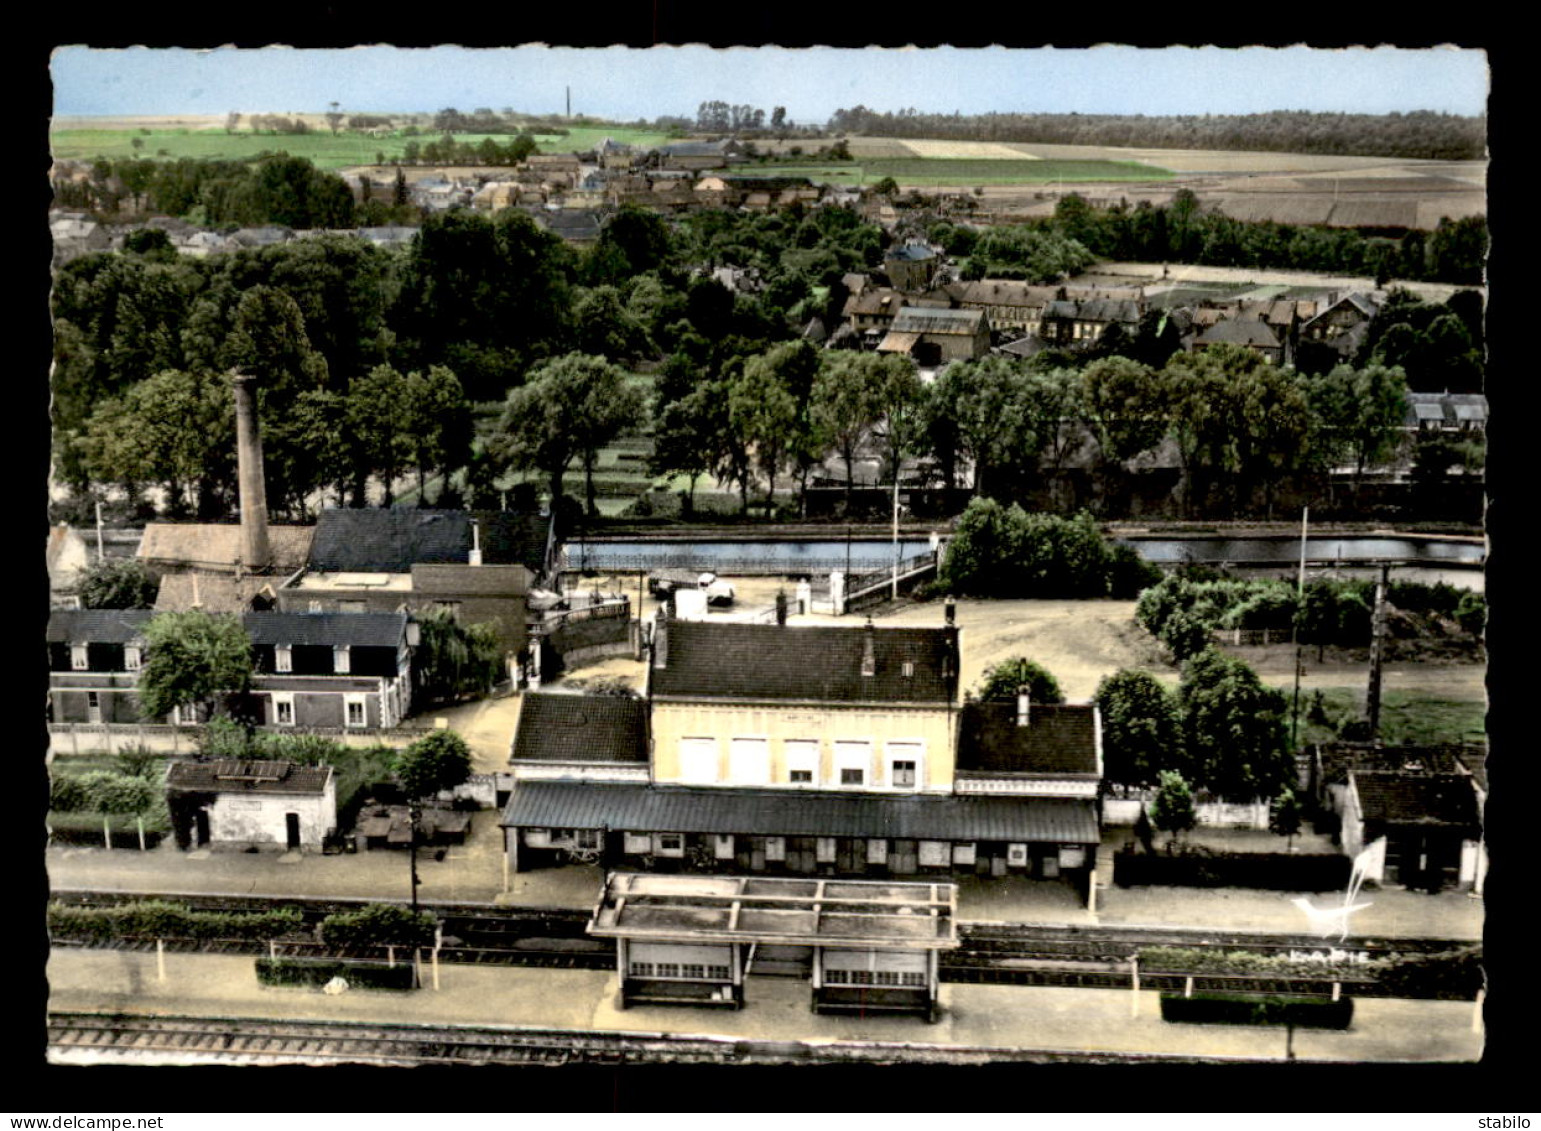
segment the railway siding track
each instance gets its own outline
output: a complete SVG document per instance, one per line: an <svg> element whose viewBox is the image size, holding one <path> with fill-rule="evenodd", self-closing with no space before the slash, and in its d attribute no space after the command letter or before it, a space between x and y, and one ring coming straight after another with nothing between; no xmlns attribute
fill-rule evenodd
<svg viewBox="0 0 1541 1131"><path fill-rule="evenodd" d="M743 1064L748 1065L890 1063L980 1064L1007 1062L1054 1063L1219 1063L1246 1061L1245 1057L950 1046L903 1042L789 1042L653 1033L296 1021L117 1014L61 1011L49 1014L49 1046L55 1062L278 1064L360 1064L395 1066L430 1064L507 1065Z"/></svg>

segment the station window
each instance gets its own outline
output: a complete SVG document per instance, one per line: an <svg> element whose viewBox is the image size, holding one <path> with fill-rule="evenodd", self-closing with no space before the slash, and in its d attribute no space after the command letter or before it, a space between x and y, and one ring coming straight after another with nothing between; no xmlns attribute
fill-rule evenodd
<svg viewBox="0 0 1541 1131"><path fill-rule="evenodd" d="M859 785L864 784L864 771L859 768L845 768L841 770L841 785Z"/></svg>
<svg viewBox="0 0 1541 1131"><path fill-rule="evenodd" d="M789 781L794 784L811 784L814 776L810 770L791 770L789 773Z"/></svg>
<svg viewBox="0 0 1541 1131"><path fill-rule="evenodd" d="M896 787L902 787L913 788L916 783L916 762L908 760L904 761L893 761L891 784Z"/></svg>

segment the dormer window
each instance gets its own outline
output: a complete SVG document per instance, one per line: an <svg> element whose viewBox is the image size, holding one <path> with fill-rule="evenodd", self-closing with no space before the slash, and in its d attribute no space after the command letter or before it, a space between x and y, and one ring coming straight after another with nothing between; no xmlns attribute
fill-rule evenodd
<svg viewBox="0 0 1541 1131"><path fill-rule="evenodd" d="M70 648L71 660L71 670L84 671L89 669L88 653L87 644L72 644Z"/></svg>
<svg viewBox="0 0 1541 1131"><path fill-rule="evenodd" d="M333 668L335 674L348 674L350 670L350 645L339 645L333 647Z"/></svg>
<svg viewBox="0 0 1541 1131"><path fill-rule="evenodd" d="M142 666L142 653L139 645L125 645L124 660L125 671L139 671Z"/></svg>
<svg viewBox="0 0 1541 1131"><path fill-rule="evenodd" d="M913 661L905 660L902 665L902 675L906 678L913 678L914 674L914 665Z"/></svg>
<svg viewBox="0 0 1541 1131"><path fill-rule="evenodd" d="M288 645L276 645L274 655L275 672L285 673L292 672L292 647Z"/></svg>

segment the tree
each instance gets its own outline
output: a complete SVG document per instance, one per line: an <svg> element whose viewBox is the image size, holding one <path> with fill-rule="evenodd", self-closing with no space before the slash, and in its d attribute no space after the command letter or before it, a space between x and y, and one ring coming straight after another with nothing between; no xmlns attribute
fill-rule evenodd
<svg viewBox="0 0 1541 1131"><path fill-rule="evenodd" d="M464 738L451 730L436 730L408 745L396 758L394 772L406 795L412 799L430 798L442 791L450 790L466 781L471 771L471 751Z"/></svg>
<svg viewBox="0 0 1541 1131"><path fill-rule="evenodd" d="M354 467L355 506L363 503L363 487L370 471L377 474L383 486L385 506L393 502L395 482L401 470L411 460L413 446L411 400L407 379L390 366L380 365L350 383L345 410L345 418L354 450L360 460Z"/></svg>
<svg viewBox="0 0 1541 1131"><path fill-rule="evenodd" d="M496 443L502 457L517 468L543 470L550 476L552 505L561 500L564 475L574 459L580 459L584 467L587 511L595 514L593 472L599 450L627 428L639 425L643 412L642 394L628 381L627 372L599 357L574 352L546 363L533 371L525 385L510 392L501 417Z"/></svg>
<svg viewBox="0 0 1541 1131"><path fill-rule="evenodd" d="M462 625L449 610L425 610L415 615L419 630L419 644L414 654L413 666L417 698L424 704L455 701L466 695L486 694L502 675L503 651L495 627L490 624Z"/></svg>
<svg viewBox="0 0 1541 1131"><path fill-rule="evenodd" d="M833 349L821 355L819 372L813 387L813 411L821 429L827 434L846 466L846 497L848 506L854 483L854 466L858 446L880 414L879 390L883 372L880 357Z"/></svg>
<svg viewBox="0 0 1541 1131"><path fill-rule="evenodd" d="M329 104L329 109L324 116L334 136L338 133L345 116L340 110L340 104L334 101Z"/></svg>
<svg viewBox="0 0 1541 1131"><path fill-rule="evenodd" d="M1172 851L1178 837L1196 826L1197 820L1195 804L1190 786L1179 773L1171 771L1160 771L1157 790L1150 803L1149 812L1150 821L1159 830L1168 834L1168 853Z"/></svg>
<svg viewBox="0 0 1541 1131"><path fill-rule="evenodd" d="M741 374L728 384L729 423L745 444L753 448L755 459L767 480L767 514L774 512L777 474L785 459L798 423L798 404L773 365L763 356L755 356L745 364ZM744 510L748 509L748 476L742 484Z"/></svg>
<svg viewBox="0 0 1541 1131"><path fill-rule="evenodd" d="M1295 764L1287 742L1287 702L1282 692L1262 684L1253 668L1210 647L1186 663L1178 693L1183 714L1185 743L1198 784L1227 799L1240 801L1274 797L1295 778Z"/></svg>
<svg viewBox="0 0 1541 1131"><path fill-rule="evenodd" d="M1303 819L1303 810L1292 788L1284 788L1270 805L1269 824L1270 830L1276 835L1287 836L1287 849L1293 851L1293 837L1299 833Z"/></svg>
<svg viewBox="0 0 1541 1131"><path fill-rule="evenodd" d="M1155 447L1166 435L1168 427L1164 387L1150 367L1122 357L1111 357L1092 362L1082 372L1084 405L1105 459L1121 463Z"/></svg>
<svg viewBox="0 0 1541 1131"><path fill-rule="evenodd" d="M148 647L138 684L141 715L150 721L164 718L176 709L192 709L205 718L212 716L221 697L244 694L250 686L253 668L250 640L238 616L191 611L162 613L150 619L144 631Z"/></svg>
<svg viewBox="0 0 1541 1131"><path fill-rule="evenodd" d="M1064 703L1064 696L1054 676L1039 664L1025 657L1017 657L996 664L987 670L978 692L978 699L989 702L1014 702L1021 689L1025 686L1032 703L1059 704Z"/></svg>
<svg viewBox="0 0 1541 1131"><path fill-rule="evenodd" d="M1326 374L1304 379L1304 388L1313 420L1313 445L1320 461L1329 466L1345 458L1353 461L1356 490L1365 469L1387 458L1400 440L1406 409L1407 378L1401 369L1372 364L1360 369L1340 364Z"/></svg>
<svg viewBox="0 0 1541 1131"><path fill-rule="evenodd" d="M153 607L159 586L158 580L153 577L142 563L136 559L103 558L92 564L83 572L79 585L79 596L82 607L86 609L148 609Z"/></svg>
<svg viewBox="0 0 1541 1131"><path fill-rule="evenodd" d="M1105 780L1124 786L1147 786L1155 784L1161 771L1185 772L1181 718L1175 697L1154 675L1143 671L1124 669L1102 679L1095 696L1101 718Z"/></svg>

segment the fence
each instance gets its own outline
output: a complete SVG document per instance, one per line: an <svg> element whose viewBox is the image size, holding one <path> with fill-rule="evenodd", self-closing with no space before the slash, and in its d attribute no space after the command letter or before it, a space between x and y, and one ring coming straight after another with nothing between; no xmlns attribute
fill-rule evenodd
<svg viewBox="0 0 1541 1131"><path fill-rule="evenodd" d="M937 567L938 555L931 551L900 561L897 566L890 565L885 568L854 574L847 578L845 588L845 607L848 612L861 605L876 603L892 592L896 576L898 585L902 587L913 585L916 580L935 571Z"/></svg>
<svg viewBox="0 0 1541 1131"><path fill-rule="evenodd" d="M49 723L51 753L58 755L113 754L139 747L160 753L196 754L204 727L155 724ZM431 722L404 724L393 728L258 727L264 733L326 737L348 745L405 745L436 729Z"/></svg>

